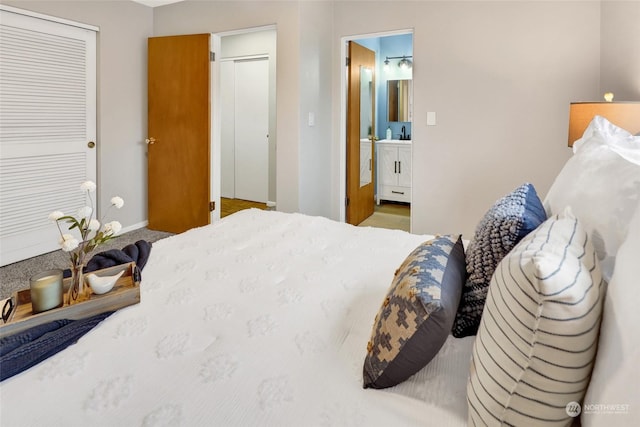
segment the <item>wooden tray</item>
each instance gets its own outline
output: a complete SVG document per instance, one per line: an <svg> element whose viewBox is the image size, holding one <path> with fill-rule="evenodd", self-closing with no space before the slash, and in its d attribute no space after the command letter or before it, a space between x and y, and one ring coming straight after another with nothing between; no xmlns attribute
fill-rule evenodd
<svg viewBox="0 0 640 427"><path fill-rule="evenodd" d="M107 293L100 295L92 294L88 300L70 306L66 303L67 298L66 291L70 284L70 278L64 279L63 283L65 291L64 299L64 306L39 313L33 315L30 293L30 288L15 292L2 309L2 316L5 321L0 324L0 338L20 332L35 326L56 320L65 319L77 320L140 303L140 273L135 263L131 262L101 270L90 272L100 276L107 276L114 275L124 270L124 274L117 280L112 290Z"/></svg>

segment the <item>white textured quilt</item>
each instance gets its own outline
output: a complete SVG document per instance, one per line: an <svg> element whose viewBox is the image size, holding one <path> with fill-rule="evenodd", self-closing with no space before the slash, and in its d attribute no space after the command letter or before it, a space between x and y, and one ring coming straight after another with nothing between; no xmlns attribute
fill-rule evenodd
<svg viewBox="0 0 640 427"><path fill-rule="evenodd" d="M318 217L248 209L213 224L156 242L142 276L140 304L119 310L69 348L30 369L0 384L0 426L279 426L461 426L466 424L466 383L473 338L449 339L436 358L423 370L399 386L384 390L362 389L362 366L373 320L400 263L420 243L429 238L394 230L359 228Z"/></svg>

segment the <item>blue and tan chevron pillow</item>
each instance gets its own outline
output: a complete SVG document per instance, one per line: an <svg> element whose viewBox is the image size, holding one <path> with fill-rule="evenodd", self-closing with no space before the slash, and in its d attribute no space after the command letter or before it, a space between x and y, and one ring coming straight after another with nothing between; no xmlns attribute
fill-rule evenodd
<svg viewBox="0 0 640 427"><path fill-rule="evenodd" d="M363 370L364 388L385 388L399 384L427 365L438 352L446 340L450 332L466 277L464 249L460 235L439 236L422 244L409 255L397 271L391 286L375 319Z"/></svg>

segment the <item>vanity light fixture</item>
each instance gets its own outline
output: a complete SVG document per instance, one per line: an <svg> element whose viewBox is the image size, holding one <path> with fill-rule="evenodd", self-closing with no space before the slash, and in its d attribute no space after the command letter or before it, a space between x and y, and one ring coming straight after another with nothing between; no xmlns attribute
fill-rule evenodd
<svg viewBox="0 0 640 427"><path fill-rule="evenodd" d="M408 57L404 57L399 61L398 66L402 69L411 69L412 67L412 61L408 59L406 58Z"/></svg>
<svg viewBox="0 0 640 427"><path fill-rule="evenodd" d="M401 69L406 70L411 69L412 67L412 61L408 58L412 58L412 56L408 56L405 55L401 56L389 57L387 56L384 62L384 70L387 71L389 70L390 59L401 59L398 63L398 65Z"/></svg>

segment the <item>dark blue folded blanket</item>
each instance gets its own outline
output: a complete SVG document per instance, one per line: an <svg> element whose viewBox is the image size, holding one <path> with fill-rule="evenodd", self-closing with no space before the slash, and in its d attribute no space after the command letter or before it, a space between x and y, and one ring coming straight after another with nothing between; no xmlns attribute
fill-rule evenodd
<svg viewBox="0 0 640 427"><path fill-rule="evenodd" d="M25 331L0 339L0 381L7 379L31 367L75 343L82 336L114 312L99 314L82 320L71 320L65 319L51 322L31 328ZM112 249L94 255L84 268L85 273L131 262L135 262L140 272L146 264L151 250L152 244L146 241L141 240L126 246L122 250ZM70 269L64 271L64 277L71 277Z"/></svg>
<svg viewBox="0 0 640 427"><path fill-rule="evenodd" d="M132 244L125 246L122 250L114 249L109 250L98 253L90 259L84 269L85 274L86 273L131 262L135 262L140 272L146 264L151 250L152 244L144 240L140 240ZM71 277L70 269L66 269L63 273L64 277Z"/></svg>
<svg viewBox="0 0 640 427"><path fill-rule="evenodd" d="M76 320L64 319L33 327L25 331L0 339L0 381L7 379L31 367L61 351L74 343L87 332L113 313L113 311L96 315L86 319Z"/></svg>

